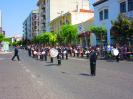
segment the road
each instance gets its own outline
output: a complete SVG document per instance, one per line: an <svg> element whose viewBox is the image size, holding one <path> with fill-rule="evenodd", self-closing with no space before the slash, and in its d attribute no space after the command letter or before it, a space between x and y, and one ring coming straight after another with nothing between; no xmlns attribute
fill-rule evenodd
<svg viewBox="0 0 133 99"><path fill-rule="evenodd" d="M22 50L21 49L20 54L21 61L11 61L12 54L1 54L0 57L0 99L133 99L133 70L133 62L122 61L118 62L108 62L104 60L98 60L97 63L97 69L96 76L91 78L90 73L89 60L85 59L75 58L72 57L68 60L64 60L63 59L61 67L57 65L57 61L55 58L53 64L49 62L49 59L47 62L34 59L28 56L26 51Z"/></svg>

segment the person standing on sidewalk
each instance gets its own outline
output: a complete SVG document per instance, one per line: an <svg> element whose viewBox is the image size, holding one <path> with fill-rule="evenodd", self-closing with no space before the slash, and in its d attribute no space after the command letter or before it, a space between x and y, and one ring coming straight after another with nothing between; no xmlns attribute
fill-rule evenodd
<svg viewBox="0 0 133 99"><path fill-rule="evenodd" d="M97 57L96 52L93 48L90 54L90 66L91 76L95 76L96 74L96 61Z"/></svg>
<svg viewBox="0 0 133 99"><path fill-rule="evenodd" d="M14 58L17 57L18 61L20 61L19 54L18 55L18 50L19 46L16 46L14 50L14 56L12 57L12 61L14 61Z"/></svg>

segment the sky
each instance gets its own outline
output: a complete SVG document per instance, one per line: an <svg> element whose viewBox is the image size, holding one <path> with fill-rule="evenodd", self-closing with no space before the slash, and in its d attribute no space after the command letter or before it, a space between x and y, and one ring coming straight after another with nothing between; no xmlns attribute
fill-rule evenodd
<svg viewBox="0 0 133 99"><path fill-rule="evenodd" d="M38 0L0 0L0 9L2 13L2 27L3 29L6 33L6 37L12 37L12 36L20 34L21 36L23 33L23 23L24 21L28 16L31 12L32 10L37 9L37 5L36 5ZM94 0L90 0L90 4L91 6L93 2L94 4ZM92 9L93 9L92 5L91 8Z"/></svg>

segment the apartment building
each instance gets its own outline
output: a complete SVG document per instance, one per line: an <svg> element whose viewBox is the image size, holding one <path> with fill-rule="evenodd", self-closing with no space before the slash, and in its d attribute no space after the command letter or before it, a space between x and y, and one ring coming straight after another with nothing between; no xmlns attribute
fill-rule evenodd
<svg viewBox="0 0 133 99"><path fill-rule="evenodd" d="M94 12L92 10L88 10L80 9L80 11L76 12L78 11L72 11L65 13L60 16L56 18L50 22L51 30L52 31L56 33L58 33L59 32L62 25L66 24L70 24L80 26L82 25L84 29L85 30L79 31L79 34L83 32L84 31L88 31L89 28L86 28L93 23L92 21L94 16Z"/></svg>
<svg viewBox="0 0 133 99"><path fill-rule="evenodd" d="M38 0L37 4L39 8L39 33L41 33L47 31L51 31L50 28L50 22L56 18L56 17L61 16L61 15L70 11L72 11L80 9L84 9L89 10L89 0Z"/></svg>
<svg viewBox="0 0 133 99"><path fill-rule="evenodd" d="M112 27L111 22L112 20L116 20L118 16L120 13L125 15L127 17L133 18L133 0L98 0L93 4L94 8L94 17L95 21L94 24L97 25L106 27L107 31L107 38L108 44L111 44L111 40L110 37L111 39L110 33L111 25Z"/></svg>
<svg viewBox="0 0 133 99"><path fill-rule="evenodd" d="M38 25L39 27L39 19L38 14L38 10L33 10L23 23L23 32L24 32L23 36L24 40L29 40L33 39L37 34L38 36L39 31L38 27L39 29Z"/></svg>
<svg viewBox="0 0 133 99"><path fill-rule="evenodd" d="M78 28L78 33L80 40L80 45L84 47L87 47L88 43L89 43L89 40L87 44L87 42L85 41L85 37L87 41L89 38L90 37L89 34L89 26L93 24L94 20L94 12L91 10L87 10L81 9L78 11L72 11L65 13L51 21L50 25L51 27L51 31L55 33L59 33L62 25L69 24L76 25Z"/></svg>
<svg viewBox="0 0 133 99"><path fill-rule="evenodd" d="M0 33L2 33L2 14L0 9Z"/></svg>

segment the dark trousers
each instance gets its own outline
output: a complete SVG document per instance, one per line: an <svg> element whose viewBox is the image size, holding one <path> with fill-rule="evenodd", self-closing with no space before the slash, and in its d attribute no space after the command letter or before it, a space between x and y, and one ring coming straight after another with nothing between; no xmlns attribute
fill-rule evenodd
<svg viewBox="0 0 133 99"><path fill-rule="evenodd" d="M91 75L94 76L96 75L96 62L90 62L90 67Z"/></svg>
<svg viewBox="0 0 133 99"><path fill-rule="evenodd" d="M119 62L119 53L116 57L116 61Z"/></svg>
<svg viewBox="0 0 133 99"><path fill-rule="evenodd" d="M44 58L46 62L47 60L47 55L44 55Z"/></svg>
<svg viewBox="0 0 133 99"><path fill-rule="evenodd" d="M14 55L12 58L13 61L16 56L19 62L19 59L20 61L19 55Z"/></svg>
<svg viewBox="0 0 133 99"><path fill-rule="evenodd" d="M30 57L31 55L31 50L28 50L28 53Z"/></svg>
<svg viewBox="0 0 133 99"><path fill-rule="evenodd" d="M53 62L53 58L51 56L50 60L52 64Z"/></svg>

